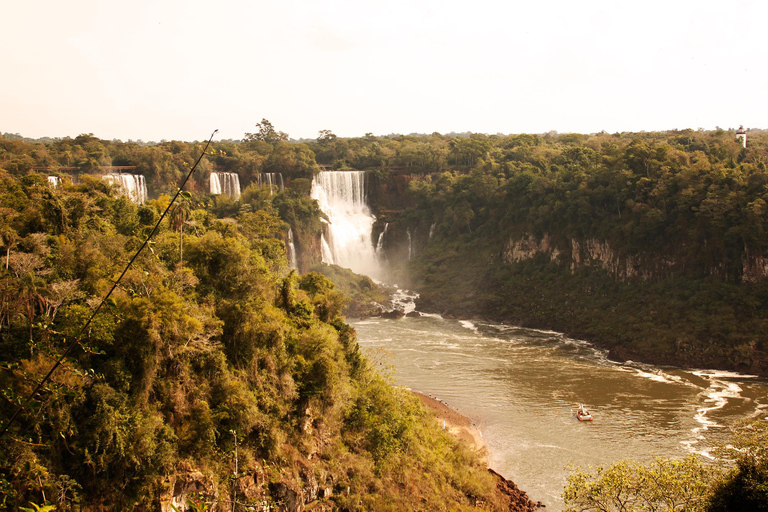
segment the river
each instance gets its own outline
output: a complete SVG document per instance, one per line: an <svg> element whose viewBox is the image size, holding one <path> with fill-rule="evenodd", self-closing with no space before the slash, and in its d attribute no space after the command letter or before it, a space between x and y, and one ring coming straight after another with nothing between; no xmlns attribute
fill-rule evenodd
<svg viewBox="0 0 768 512"><path fill-rule="evenodd" d="M373 360L393 367L396 383L441 399L478 424L489 450L491 467L526 491L533 501L543 501L549 510L563 509L561 494L570 465L594 466L622 459L647 460L654 456L681 457L693 452L712 458L713 447L727 439L726 425L738 420L768 414L768 382L753 377L707 370L691 371L607 360L606 354L583 341L570 339L560 334L476 320L451 320L433 315L395 320L377 319L349 321L357 329L359 343ZM366 175L364 171L320 172L313 181L312 194L329 219L322 241L324 263L341 265L375 278L384 275L380 266L383 258L370 234L375 219L367 205ZM414 295L400 290L393 299L393 307L412 311ZM580 402L593 412L594 421L581 423L574 416Z"/></svg>
<svg viewBox="0 0 768 512"><path fill-rule="evenodd" d="M532 500L544 502L549 510L562 510L561 494L570 465L594 466L622 459L647 460L654 456L683 457L692 451L711 458L713 446L726 439L728 423L768 413L767 381L738 374L705 370L696 371L656 367L629 362L619 363L608 360L605 353L582 341L570 339L558 333L527 329L483 321L454 320L432 315L417 318L351 320L361 346L373 360L392 367L396 383L438 398L476 422L488 447L491 467L526 491ZM573 414L581 402L594 414L594 422L579 422Z"/></svg>

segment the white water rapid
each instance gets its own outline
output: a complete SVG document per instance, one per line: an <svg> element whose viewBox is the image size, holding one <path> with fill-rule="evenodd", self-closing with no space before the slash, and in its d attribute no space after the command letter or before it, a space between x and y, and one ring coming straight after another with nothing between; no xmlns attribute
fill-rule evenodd
<svg viewBox="0 0 768 512"><path fill-rule="evenodd" d="M693 371L609 360L606 353L587 343L555 332L529 329L478 319L450 319L422 313L397 319L377 318L351 320L362 349L387 366L393 365L395 383L435 397L475 422L487 447L491 468L513 481L535 501L545 502L547 511L563 511L562 492L571 464L584 467L611 463L625 458L645 462L656 456L679 458L695 452L710 459L715 456L714 448L728 439L727 425L743 419L766 416L768 409L768 383L765 379L708 370ZM380 279L381 270L371 235L374 218L367 205L364 172L323 172L313 181L312 194L330 220L322 241L323 261L348 267L356 272ZM414 312L416 293L397 288L387 309ZM594 414L594 421L582 423L575 418L575 409L582 403ZM408 230L409 257L414 256L413 239L419 240L416 231ZM383 247L387 224L375 244Z"/></svg>
<svg viewBox="0 0 768 512"><path fill-rule="evenodd" d="M328 217L330 221L322 240L322 258L324 263L333 264L348 268L359 274L364 274L376 279L381 279L381 269L372 240L372 229L375 219L366 203L366 176L364 171L345 171L341 172L325 171L318 174L312 182L311 197L317 200L321 209Z"/></svg>
<svg viewBox="0 0 768 512"><path fill-rule="evenodd" d="M234 199L240 198L240 188L239 177L236 173L222 172L212 172L210 175L210 193L216 195L224 194Z"/></svg>
<svg viewBox="0 0 768 512"><path fill-rule="evenodd" d="M396 383L435 397L475 422L489 451L489 466L525 490L533 501L541 501L548 507L541 510L557 512L565 508L561 495L571 464L592 467L626 459L647 462L657 456L680 458L695 452L709 459L716 457L715 447L729 440L727 425L749 418L766 417L768 406L768 381L751 376L711 370L688 370L609 360L604 352L583 341L572 339L560 333L521 328L477 319L445 319L435 314L397 319L373 318L349 322L356 329L361 347L387 367L392 366ZM581 402L594 414L594 422L580 423L573 414ZM409 295L401 290L394 298L406 312Z"/></svg>
<svg viewBox="0 0 768 512"><path fill-rule="evenodd" d="M138 204L144 204L147 197L147 189L145 179L143 175L129 174L120 173L118 174L112 174L104 175L103 179L111 183L119 186L123 194L127 195L132 201Z"/></svg>

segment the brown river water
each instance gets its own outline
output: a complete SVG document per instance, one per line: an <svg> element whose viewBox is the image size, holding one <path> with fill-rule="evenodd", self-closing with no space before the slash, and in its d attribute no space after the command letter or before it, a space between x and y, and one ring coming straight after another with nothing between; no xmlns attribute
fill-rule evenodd
<svg viewBox="0 0 768 512"><path fill-rule="evenodd" d="M746 418L768 414L767 382L753 377L706 370L693 371L609 361L603 352L582 341L570 339L560 334L478 321L444 319L435 315L395 320L377 319L349 321L357 329L359 342L374 360L393 367L396 383L438 398L477 423L489 450L491 467L526 491L534 501L542 501L550 511L562 509L561 493L571 464L596 466L622 459L646 460L654 456L681 457L693 452L710 458L714 446L727 440L727 424ZM322 262L351 268L355 272L381 279L384 256L377 251L385 243L386 225L374 248L370 242L374 218L366 202L366 172L360 171L343 172L322 172L313 180L312 194L330 221L322 238ZM392 302L394 307L412 311L414 295L399 291ZM581 423L575 417L575 410L581 402L594 414L594 421ZM408 258L413 253L409 241Z"/></svg>
<svg viewBox="0 0 768 512"><path fill-rule="evenodd" d="M686 370L607 360L606 354L587 343L552 332L526 329L483 321L454 320L432 315L418 318L349 320L357 332L360 345L373 360L392 367L396 383L439 398L457 411L475 420L490 452L490 466L527 492L530 498L548 505L546 510L560 510L563 506L561 496L569 465L595 466L623 459L646 460L656 456L683 457L692 452L711 458L714 446L727 440L727 425L742 419L768 415L768 382L755 377L710 370ZM580 402L594 414L593 422L578 422L574 413Z"/></svg>

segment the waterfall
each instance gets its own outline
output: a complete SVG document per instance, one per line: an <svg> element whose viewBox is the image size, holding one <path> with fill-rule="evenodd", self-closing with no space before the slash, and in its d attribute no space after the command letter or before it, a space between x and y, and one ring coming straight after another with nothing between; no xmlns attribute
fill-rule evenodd
<svg viewBox="0 0 768 512"><path fill-rule="evenodd" d="M431 239L433 235L434 230L436 226L436 223L432 223L430 227L428 239Z"/></svg>
<svg viewBox="0 0 768 512"><path fill-rule="evenodd" d="M384 256L383 255L383 249L384 237L387 231L389 223L385 223L385 225L384 229L380 234L377 241L376 252L376 254L380 257Z"/></svg>
<svg viewBox="0 0 768 512"><path fill-rule="evenodd" d="M325 238L324 232L321 236L321 254L322 262L332 264L335 262L335 257L331 248Z"/></svg>
<svg viewBox="0 0 768 512"><path fill-rule="evenodd" d="M120 187L122 193L126 195L134 202L138 204L144 204L147 197L147 191L145 179L143 175L117 173L119 174L112 174L104 175L103 178L104 179L112 184Z"/></svg>
<svg viewBox="0 0 768 512"><path fill-rule="evenodd" d="M278 188L279 192L284 189L283 178L281 173L259 173L257 177L257 181L260 186L268 186L270 191L270 196L274 195L273 194L273 186Z"/></svg>
<svg viewBox="0 0 768 512"><path fill-rule="evenodd" d="M61 178L57 176L52 175L48 175L50 176L47 176L47 180L50 187L55 189L56 188L61 185Z"/></svg>
<svg viewBox="0 0 768 512"><path fill-rule="evenodd" d="M288 241L287 250L287 255L290 263L290 267L295 269L298 268L297 261L296 249L295 249L293 233L290 227L287 234Z"/></svg>
<svg viewBox="0 0 768 512"><path fill-rule="evenodd" d="M210 193L216 195L226 195L234 199L238 199L240 196L240 188L239 177L236 173L224 172L212 172L210 175Z"/></svg>
<svg viewBox="0 0 768 512"><path fill-rule="evenodd" d="M317 200L321 209L328 217L330 221L321 240L323 262L347 267L357 273L379 278L381 271L372 240L372 229L375 218L371 213L366 203L366 176L364 171L323 171L316 176L312 184L311 197Z"/></svg>
<svg viewBox="0 0 768 512"><path fill-rule="evenodd" d="M412 257L412 236L409 228L407 229L408 243L408 259L409 261Z"/></svg>

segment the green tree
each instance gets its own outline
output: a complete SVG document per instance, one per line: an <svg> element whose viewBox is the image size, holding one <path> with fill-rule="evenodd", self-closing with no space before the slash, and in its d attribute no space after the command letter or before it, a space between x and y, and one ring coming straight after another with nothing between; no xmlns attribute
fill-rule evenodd
<svg viewBox="0 0 768 512"><path fill-rule="evenodd" d="M757 512L768 511L768 421L762 420L757 420L752 422L743 423L733 427L733 436L725 455L732 455L735 451L736 459L736 466L728 475L715 486L714 494L708 509L709 512L753 511Z"/></svg>
<svg viewBox="0 0 768 512"><path fill-rule="evenodd" d="M263 118L261 122L256 124L257 132L253 133L245 133L244 138L245 141L263 141L268 143L274 145L281 141L288 141L288 134L284 132L276 130L270 121Z"/></svg>
<svg viewBox="0 0 768 512"><path fill-rule="evenodd" d="M11 249L15 246L18 241L19 237L17 232L12 228L8 226L4 226L0 232L0 238L6 251L5 264L5 269L8 270L9 269Z"/></svg>
<svg viewBox="0 0 768 512"><path fill-rule="evenodd" d="M563 493L567 512L625 512L646 510L661 511L683 510L692 512L705 511L711 491L711 483L719 474L718 470L703 463L697 456L692 455L682 459L658 458L647 464L624 460L590 471L577 468L569 475Z"/></svg>
<svg viewBox="0 0 768 512"><path fill-rule="evenodd" d="M337 137L331 130L320 130L318 133L317 142L320 144L328 144L336 141Z"/></svg>
<svg viewBox="0 0 768 512"><path fill-rule="evenodd" d="M184 228L189 222L192 213L191 202L191 195L189 192L183 191L179 196L176 204L171 214L171 221L173 228L179 232L179 267L183 266L183 234Z"/></svg>

